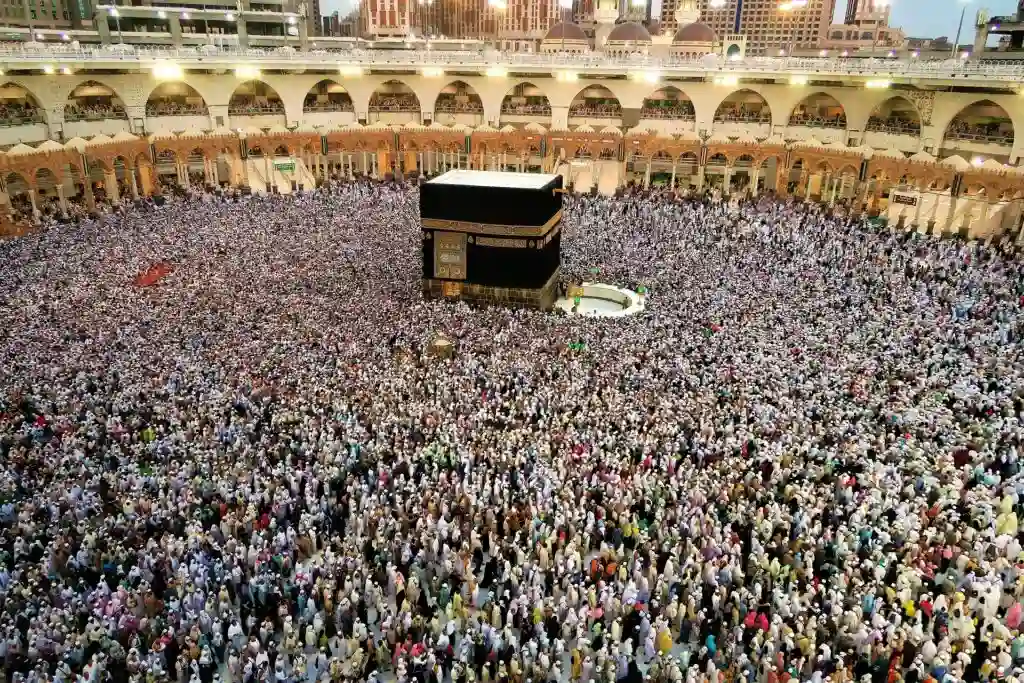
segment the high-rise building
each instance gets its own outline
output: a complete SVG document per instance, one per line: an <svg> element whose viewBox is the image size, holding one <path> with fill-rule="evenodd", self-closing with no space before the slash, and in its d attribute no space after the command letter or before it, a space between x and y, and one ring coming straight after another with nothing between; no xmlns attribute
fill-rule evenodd
<svg viewBox="0 0 1024 683"><path fill-rule="evenodd" d="M498 23L498 38L504 41L529 40L540 40L552 26L560 21L563 14L568 14L568 10L562 10L559 6L557 0L507 0L507 5L504 10L497 13Z"/></svg>
<svg viewBox="0 0 1024 683"><path fill-rule="evenodd" d="M741 34L746 36L748 54L764 54L778 50L788 50L796 46L817 45L826 34L834 13L837 0L697 0L701 21L711 27L718 36ZM667 31L677 28L674 15L680 0L662 0L661 25Z"/></svg>
<svg viewBox="0 0 1024 683"><path fill-rule="evenodd" d="M362 4L363 34L375 37L393 37L413 35L469 39L511 41L540 40L552 26L563 19L572 21L571 10L560 10L557 0L505 0L504 4L485 0L364 0Z"/></svg>
<svg viewBox="0 0 1024 683"><path fill-rule="evenodd" d="M360 5L363 22L363 32L368 35L379 37L403 37L412 34L413 25L413 15L416 9L412 0L366 0Z"/></svg>
<svg viewBox="0 0 1024 683"><path fill-rule="evenodd" d="M856 24L865 21L884 22L886 25L890 16L891 8L891 3L887 0L848 0L848 5L846 11L845 24Z"/></svg>
<svg viewBox="0 0 1024 683"><path fill-rule="evenodd" d="M847 24L853 24L856 17L861 0L847 0L847 4L844 23Z"/></svg>
<svg viewBox="0 0 1024 683"><path fill-rule="evenodd" d="M11 26L53 29L75 29L88 28L93 14L92 5L89 0L0 0L0 24Z"/></svg>

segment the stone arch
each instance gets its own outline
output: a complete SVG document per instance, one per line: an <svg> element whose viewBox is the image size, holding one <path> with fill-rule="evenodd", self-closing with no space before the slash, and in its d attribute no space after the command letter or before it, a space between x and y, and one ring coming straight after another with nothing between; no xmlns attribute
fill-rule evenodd
<svg viewBox="0 0 1024 683"><path fill-rule="evenodd" d="M884 132L903 134L920 135L923 121L920 110L914 102L906 97L897 94L886 98L877 103L870 111L863 127L864 131ZM900 114L894 118L893 114L898 112Z"/></svg>
<svg viewBox="0 0 1024 683"><path fill-rule="evenodd" d="M312 85L305 95L302 106L302 113L313 112L354 112L354 101L348 90L334 79L323 79Z"/></svg>
<svg viewBox="0 0 1024 683"><path fill-rule="evenodd" d="M93 113L100 115L104 118L122 118L127 119L127 111L125 101L118 90L102 81L90 78L81 80L72 87L67 96L64 106L64 121L86 120Z"/></svg>
<svg viewBox="0 0 1024 683"><path fill-rule="evenodd" d="M228 114L232 116L285 115L285 104L277 90L263 80L257 79L251 79L239 83L232 92L228 104Z"/></svg>
<svg viewBox="0 0 1024 683"><path fill-rule="evenodd" d="M183 78L175 81L164 81L155 79L147 83L148 93L144 88L140 93L140 104L145 105L154 92L168 82L182 83L192 89L204 102L208 106L226 105L230 98L231 92L224 85L224 80L229 76L217 76L192 73L186 73Z"/></svg>
<svg viewBox="0 0 1024 683"><path fill-rule="evenodd" d="M467 113L483 114L483 103L479 94L472 85L463 80L453 80L441 88L435 99L433 104L435 115L439 107L456 106L460 101L461 96L467 99L463 103L467 108Z"/></svg>
<svg viewBox="0 0 1024 683"><path fill-rule="evenodd" d="M743 153L738 155L734 158L730 159L730 165L735 168L755 168L755 160L753 155L749 153Z"/></svg>
<svg viewBox="0 0 1024 683"><path fill-rule="evenodd" d="M666 84L650 92L643 100L640 115L641 119L645 118L693 121L696 117L695 104L688 94L675 85Z"/></svg>
<svg viewBox="0 0 1024 683"><path fill-rule="evenodd" d="M146 116L167 116L186 115L209 116L208 104L203 96L191 85L183 81L166 81L157 85L149 94L145 103Z"/></svg>
<svg viewBox="0 0 1024 683"><path fill-rule="evenodd" d="M29 190L33 189L34 177L27 177L23 172L15 170L7 170L3 172L8 195L11 197L18 195L27 194Z"/></svg>
<svg viewBox="0 0 1024 683"><path fill-rule="evenodd" d="M413 88L400 79L389 79L380 83L372 92L369 98L367 111L377 113L388 112L411 113L422 113L422 103L420 98Z"/></svg>
<svg viewBox="0 0 1024 683"><path fill-rule="evenodd" d="M6 81L0 87L0 101L12 113L4 116L3 120L11 125L38 123L47 123L47 111L38 96L29 88L19 83L12 81Z"/></svg>
<svg viewBox="0 0 1024 683"><path fill-rule="evenodd" d="M622 113L621 99L606 85L599 83L583 86L573 97L570 101L568 114L569 118L621 119Z"/></svg>
<svg viewBox="0 0 1024 683"><path fill-rule="evenodd" d="M747 124L754 123L771 125L773 117L771 108L765 95L751 88L741 88L725 95L715 107L713 121L715 123L738 123Z"/></svg>
<svg viewBox="0 0 1024 683"><path fill-rule="evenodd" d="M501 102L499 120L501 122L501 117L512 116L546 117L549 125L552 113L551 102L545 91L529 81L520 81L511 87L505 94Z"/></svg>
<svg viewBox="0 0 1024 683"><path fill-rule="evenodd" d="M848 117L845 106L833 94L820 90L808 94L802 98L789 110L787 125L792 125L846 130L848 126Z"/></svg>
<svg viewBox="0 0 1024 683"><path fill-rule="evenodd" d="M943 140L973 140L981 142L993 142L1012 146L1016 136L1015 124L1007 108L991 99L987 98L978 98L962 106L949 120L942 129ZM961 126L966 126L967 122L960 118L983 107L996 110L1002 114L1003 118L996 127L985 126L983 131L964 130Z"/></svg>

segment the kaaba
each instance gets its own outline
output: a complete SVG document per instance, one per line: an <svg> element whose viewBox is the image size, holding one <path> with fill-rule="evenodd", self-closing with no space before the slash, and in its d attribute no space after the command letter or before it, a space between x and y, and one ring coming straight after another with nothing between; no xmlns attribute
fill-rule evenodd
<svg viewBox="0 0 1024 683"><path fill-rule="evenodd" d="M420 206L422 233L423 292L426 297L456 298L472 302L528 307L550 310L556 298L559 272L562 207L562 175L462 170L452 170L422 185L420 189Z"/></svg>

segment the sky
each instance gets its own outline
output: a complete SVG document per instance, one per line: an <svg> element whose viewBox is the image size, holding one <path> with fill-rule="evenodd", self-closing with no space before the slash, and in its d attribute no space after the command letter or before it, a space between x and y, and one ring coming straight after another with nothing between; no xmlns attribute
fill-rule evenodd
<svg viewBox="0 0 1024 683"><path fill-rule="evenodd" d="M892 7L890 25L903 30L907 36L929 38L945 35L952 40L955 35L964 3L959 0L892 0ZM974 0L965 4L967 9L961 34L961 42L968 42L974 35L973 25L976 12L980 9L987 9L990 16L1015 14L1017 0ZM844 21L847 0L837 0L836 21Z"/></svg>
<svg viewBox="0 0 1024 683"><path fill-rule="evenodd" d="M960 0L892 0L891 26L903 29L907 36L932 38L944 35L951 39L955 36L960 16L960 12L965 4ZM966 4L967 10L961 35L961 42L970 42L973 38L973 20L978 9L983 8L988 10L990 16L1003 15L1011 15L1015 13L1017 0L969 0ZM359 0L321 0L321 13L325 15L337 10L344 15ZM835 22L844 20L847 0L837 0ZM655 0L656 12L661 0Z"/></svg>

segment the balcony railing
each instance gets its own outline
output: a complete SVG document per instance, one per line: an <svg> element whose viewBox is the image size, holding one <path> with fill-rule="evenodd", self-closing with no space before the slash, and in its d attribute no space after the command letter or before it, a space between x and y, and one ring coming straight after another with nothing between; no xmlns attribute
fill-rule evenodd
<svg viewBox="0 0 1024 683"><path fill-rule="evenodd" d="M768 124L772 123L770 114L762 112L723 112L715 114L714 122L719 123L745 123Z"/></svg>
<svg viewBox="0 0 1024 683"><path fill-rule="evenodd" d="M350 100L343 102L316 102L304 104L303 111L307 113L320 112L354 112L354 105Z"/></svg>
<svg viewBox="0 0 1024 683"><path fill-rule="evenodd" d="M411 67L430 65L485 69L496 67L515 67L562 68L578 71L606 69L619 71L654 70L699 73L740 73L797 72L803 74L861 76L875 78L961 78L980 77L991 81L1024 81L1024 63L1012 61L996 62L964 60L876 59L774 57L748 57L737 61L723 60L711 66L704 61L671 57L638 56L620 57L605 54L507 53L477 51L341 50L286 51L232 48L185 48L105 46L92 48L57 45L19 45L0 48L0 60L12 66L23 63L118 62L147 67L157 60L171 60L185 64L224 65L235 67L240 59L255 63L274 62L338 65L353 65Z"/></svg>
<svg viewBox="0 0 1024 683"><path fill-rule="evenodd" d="M951 140L969 142L975 142L987 144L996 144L1012 146L1014 141L1014 135L1011 133L968 131L948 131L945 137L947 140Z"/></svg>
<svg viewBox="0 0 1024 683"><path fill-rule="evenodd" d="M695 121L695 112L692 107L684 106L676 106L670 105L664 106L654 105L652 106L645 106L641 109L640 118L645 119L659 119L670 120Z"/></svg>
<svg viewBox="0 0 1024 683"><path fill-rule="evenodd" d="M921 129L920 123L898 119L879 119L871 117L866 126L866 131L884 133L898 135L920 135Z"/></svg>
<svg viewBox="0 0 1024 683"><path fill-rule="evenodd" d="M800 126L814 128L839 129L844 129L848 126L845 117L829 118L814 116L807 116L795 115L790 117L789 126Z"/></svg>
<svg viewBox="0 0 1024 683"><path fill-rule="evenodd" d="M518 115L527 116L531 115L546 116L551 116L551 109L550 105L531 104L521 104L517 105L509 104L502 104L501 113L507 115Z"/></svg>
<svg viewBox="0 0 1024 683"><path fill-rule="evenodd" d="M622 114L622 110L621 106L613 105L591 105L581 104L579 105L570 105L568 113L569 117L599 118L609 118L607 119L621 118Z"/></svg>
<svg viewBox="0 0 1024 683"><path fill-rule="evenodd" d="M111 106L112 107L91 106L83 108L78 108L70 105L65 107L64 116L65 122L93 121L99 121L113 119L128 119L127 113L123 108Z"/></svg>
<svg viewBox="0 0 1024 683"><path fill-rule="evenodd" d="M42 112L38 110L17 110L19 111L8 112L0 111L0 127L8 127L43 123L43 119Z"/></svg>
<svg viewBox="0 0 1024 683"><path fill-rule="evenodd" d="M435 105L435 112L440 112L456 114L458 113L479 114L483 113L483 104L479 101L461 102L449 100L438 100Z"/></svg>
<svg viewBox="0 0 1024 683"><path fill-rule="evenodd" d="M209 109L204 105L175 103L175 102L151 102L146 105L146 115L155 117L168 116L209 116Z"/></svg>
<svg viewBox="0 0 1024 683"><path fill-rule="evenodd" d="M379 99L373 98L368 105L368 111L380 113L386 112L395 113L419 113L421 110L419 102L414 98L383 98Z"/></svg>
<svg viewBox="0 0 1024 683"><path fill-rule="evenodd" d="M244 102L230 103L228 110L229 115L239 116L282 115L286 112L283 102L277 101L264 104L248 103Z"/></svg>

